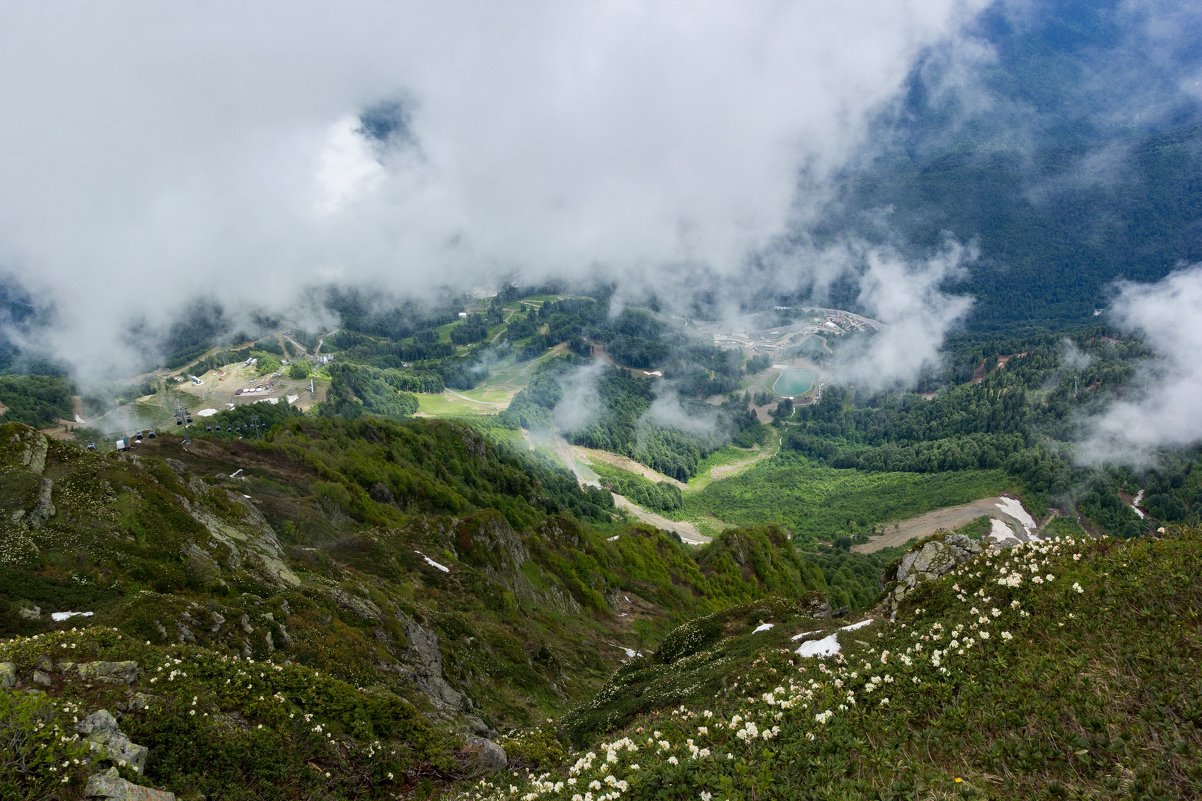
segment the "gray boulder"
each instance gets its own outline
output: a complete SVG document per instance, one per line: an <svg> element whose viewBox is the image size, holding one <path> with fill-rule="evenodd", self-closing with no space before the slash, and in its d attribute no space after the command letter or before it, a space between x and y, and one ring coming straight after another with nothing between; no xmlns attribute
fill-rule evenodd
<svg viewBox="0 0 1202 801"><path fill-rule="evenodd" d="M86 784L84 795L89 798L106 799L113 801L175 801L175 795L170 792L157 790L134 784L120 777L116 768L111 768L106 772L93 775Z"/></svg>
<svg viewBox="0 0 1202 801"><path fill-rule="evenodd" d="M116 763L124 763L140 773L144 770L148 752L147 748L132 742L128 737L119 731L117 722L111 713L103 709L94 713L79 723L76 728L78 733L85 737L91 749L100 753L102 757Z"/></svg>
<svg viewBox="0 0 1202 801"><path fill-rule="evenodd" d="M885 604L891 616L895 615L899 603L921 582L930 580L949 573L959 565L972 559L985 549L982 544L963 535L951 534L942 539L929 541L920 548L909 552L903 556L895 575L896 585L886 599Z"/></svg>
<svg viewBox="0 0 1202 801"><path fill-rule="evenodd" d="M896 579L912 588L920 578L936 577L948 573L961 563L979 554L983 549L980 543L962 535L952 534L941 540L936 540L926 543L921 549L907 553L902 559L897 571Z"/></svg>
<svg viewBox="0 0 1202 801"><path fill-rule="evenodd" d="M508 764L507 756L503 748L493 741L480 737L473 737L468 739L462 752L469 764L480 770L491 771L497 771L504 770Z"/></svg>
<svg viewBox="0 0 1202 801"><path fill-rule="evenodd" d="M11 662L0 662L0 688L11 688L17 685L18 679L17 666Z"/></svg>

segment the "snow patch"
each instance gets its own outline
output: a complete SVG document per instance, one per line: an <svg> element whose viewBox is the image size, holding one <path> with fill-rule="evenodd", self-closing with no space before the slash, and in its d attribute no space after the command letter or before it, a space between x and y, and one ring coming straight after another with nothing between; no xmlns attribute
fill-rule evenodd
<svg viewBox="0 0 1202 801"><path fill-rule="evenodd" d="M832 634L822 639L804 642L795 652L802 657L821 657L832 656L840 652L841 647L837 639L837 634Z"/></svg>
<svg viewBox="0 0 1202 801"><path fill-rule="evenodd" d="M775 625L771 623L761 623L758 627L754 629L752 633L759 633L765 631L771 630Z"/></svg>
<svg viewBox="0 0 1202 801"><path fill-rule="evenodd" d="M67 611L65 612L57 612L51 613L52 620L56 622L61 622L77 616L84 617L91 617L95 613L90 611L86 612Z"/></svg>
<svg viewBox="0 0 1202 801"><path fill-rule="evenodd" d="M1003 513L1016 520L1023 529L1024 533L1029 541L1033 541L1041 539L1032 532L1037 526L1036 522L1025 509L1019 500L1004 496L995 504Z"/></svg>
<svg viewBox="0 0 1202 801"><path fill-rule="evenodd" d="M450 573L450 568L439 563L427 556L420 551L415 550L415 553L422 556L426 563L431 566L445 573Z"/></svg>
<svg viewBox="0 0 1202 801"><path fill-rule="evenodd" d="M623 649L627 658L631 659L642 656L642 653L628 647L624 647Z"/></svg>
<svg viewBox="0 0 1202 801"><path fill-rule="evenodd" d="M1142 520L1146 518L1145 512L1140 507L1146 490L1140 489L1129 506L1137 515Z"/></svg>
<svg viewBox="0 0 1202 801"><path fill-rule="evenodd" d="M840 631L855 631L865 627L873 623L874 619L868 617L867 619L841 627Z"/></svg>
<svg viewBox="0 0 1202 801"><path fill-rule="evenodd" d="M1009 540L1016 539L1013 530L1003 521L996 518L990 518L991 529L988 535L990 538L999 543Z"/></svg>
<svg viewBox="0 0 1202 801"><path fill-rule="evenodd" d="M804 632L796 635L791 638L793 641L797 641L813 635L819 633L819 631L812 631L810 632Z"/></svg>
<svg viewBox="0 0 1202 801"><path fill-rule="evenodd" d="M607 541L614 542L612 541L616 541L619 539L620 535L615 535L608 538L607 537Z"/></svg>
<svg viewBox="0 0 1202 801"><path fill-rule="evenodd" d="M208 417L217 414L218 410L211 408L207 408L199 411L194 414L199 417Z"/></svg>

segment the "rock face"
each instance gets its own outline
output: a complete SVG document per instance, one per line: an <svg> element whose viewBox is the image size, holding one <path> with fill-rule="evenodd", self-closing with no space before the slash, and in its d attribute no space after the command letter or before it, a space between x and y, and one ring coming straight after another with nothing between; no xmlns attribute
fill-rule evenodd
<svg viewBox="0 0 1202 801"><path fill-rule="evenodd" d="M18 676L16 664L9 662L2 662L0 665L0 688L11 688L17 685Z"/></svg>
<svg viewBox="0 0 1202 801"><path fill-rule="evenodd" d="M951 534L942 539L929 541L919 549L913 550L904 555L898 567L895 577L897 584L886 600L886 606L891 615L895 614L900 601L914 589L918 583L939 577L953 570L960 564L973 558L986 549L981 543L959 534Z"/></svg>
<svg viewBox="0 0 1202 801"><path fill-rule="evenodd" d="M79 663L64 662L59 664L59 669L63 676L77 678L84 681L97 681L118 684L133 684L137 679L140 671L137 662L133 661L110 662L96 661L97 662Z"/></svg>
<svg viewBox="0 0 1202 801"><path fill-rule="evenodd" d="M409 618L403 618L402 623L409 646L409 653L411 666L411 676L418 690L428 697L438 709L448 712L458 712L466 706L464 696L452 687L446 680L443 674L443 665L438 639L435 633Z"/></svg>
<svg viewBox="0 0 1202 801"><path fill-rule="evenodd" d="M940 576L951 571L959 564L979 554L983 549L981 544L962 535L952 534L944 539L928 542L920 550L907 553L903 558L897 572L897 580L913 587L918 581Z"/></svg>
<svg viewBox="0 0 1202 801"><path fill-rule="evenodd" d="M173 793L149 788L134 784L120 777L116 768L110 768L106 773L96 774L90 778L85 788L84 795L89 798L106 799L113 801L176 801Z"/></svg>
<svg viewBox="0 0 1202 801"><path fill-rule="evenodd" d="M116 763L125 763L140 773L144 769L148 753L146 747L133 743L128 737L119 731L117 722L111 713L103 709L94 713L79 723L76 728L78 733L86 739L91 749L98 752L103 758Z"/></svg>
<svg viewBox="0 0 1202 801"><path fill-rule="evenodd" d="M503 748L494 742L484 738L474 737L468 739L462 752L470 764L479 770L492 771L504 770L508 764L507 756Z"/></svg>

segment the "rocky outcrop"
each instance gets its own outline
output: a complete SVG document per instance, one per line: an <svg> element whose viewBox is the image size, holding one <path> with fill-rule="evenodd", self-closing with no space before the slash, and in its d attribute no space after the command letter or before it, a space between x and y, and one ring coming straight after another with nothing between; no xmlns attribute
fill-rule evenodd
<svg viewBox="0 0 1202 801"><path fill-rule="evenodd" d="M339 606L365 620L377 621L381 619L382 613L379 607L371 600L349 592L332 583L327 583L326 588L327 595Z"/></svg>
<svg viewBox="0 0 1202 801"><path fill-rule="evenodd" d="M88 781L84 791L85 798L108 799L112 801L175 801L175 795L170 792L157 790L138 785L121 778L116 768L111 768L106 772L93 775Z"/></svg>
<svg viewBox="0 0 1202 801"><path fill-rule="evenodd" d="M402 617L402 624L409 646L410 676L421 693L429 698L435 707L444 712L459 712L465 708L465 697L447 682L443 674L443 664L437 636L434 632L422 626L414 620Z"/></svg>
<svg viewBox="0 0 1202 801"><path fill-rule="evenodd" d="M76 730L88 743L90 748L98 753L102 758L119 765L127 765L140 774L144 769L148 753L147 747L134 743L120 731L116 720L109 711L101 709L86 718L77 725Z"/></svg>
<svg viewBox="0 0 1202 801"><path fill-rule="evenodd" d="M29 430L23 438L22 464L35 474L40 475L44 472L49 445L49 439L38 431Z"/></svg>
<svg viewBox="0 0 1202 801"><path fill-rule="evenodd" d="M123 661L115 662L97 661L84 663L62 662L58 667L64 678L76 678L83 681L96 681L115 684L133 684L138 678L140 670L136 661Z"/></svg>
<svg viewBox="0 0 1202 801"><path fill-rule="evenodd" d="M985 549L982 543L959 534L952 534L945 537L927 542L920 548L910 551L902 557L894 578L896 584L886 599L886 607L891 616L895 614L899 604L919 583L944 575L963 563L975 557Z"/></svg>
<svg viewBox="0 0 1202 801"><path fill-rule="evenodd" d="M192 516L207 529L211 537L229 550L227 561L236 569L243 566L250 569L260 578L279 589L298 587L302 581L286 563L284 552L274 531L268 522L254 505L235 493L227 493L230 502L239 506L242 519L239 524L231 524L197 504L191 504L189 510ZM198 478L192 475L188 487L197 495L205 494L209 487Z"/></svg>
<svg viewBox="0 0 1202 801"><path fill-rule="evenodd" d="M902 559L897 572L897 580L912 586L919 581L943 575L953 569L959 564L974 557L984 549L980 542L972 540L963 535L953 534L941 540L934 540L925 544L921 549L907 553Z"/></svg>
<svg viewBox="0 0 1202 801"><path fill-rule="evenodd" d="M43 477L36 503L26 519L31 527L38 528L56 515L56 509L52 501L53 487L54 483L52 479Z"/></svg>
<svg viewBox="0 0 1202 801"><path fill-rule="evenodd" d="M11 662L0 662L0 688L6 689L15 687L18 681L17 666Z"/></svg>

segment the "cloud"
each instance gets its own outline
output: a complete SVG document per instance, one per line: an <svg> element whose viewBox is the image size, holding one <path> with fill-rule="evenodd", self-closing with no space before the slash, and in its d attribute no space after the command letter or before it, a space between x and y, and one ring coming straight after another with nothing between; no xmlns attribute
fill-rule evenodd
<svg viewBox="0 0 1202 801"><path fill-rule="evenodd" d="M1084 434L1075 451L1079 462L1092 465L1108 462L1141 465L1153 463L1156 450L1202 443L1202 362L1197 358L1202 349L1202 264L1176 271L1159 282L1150 284L1122 283L1108 315L1120 329L1141 336L1156 356L1141 366L1129 396L1115 401L1097 414L1082 421Z"/></svg>
<svg viewBox="0 0 1202 801"><path fill-rule="evenodd" d="M1070 370L1078 371L1086 369L1092 364L1093 358L1090 354L1080 349L1078 345L1072 340L1066 337L1062 339L1060 344L1061 356L1061 361L1064 366Z"/></svg>
<svg viewBox="0 0 1202 801"><path fill-rule="evenodd" d="M561 395L551 414L555 434L569 435L582 431L596 419L601 410L601 403L598 393L600 376L606 365L598 360L573 370L564 377L560 383Z"/></svg>
<svg viewBox="0 0 1202 801"><path fill-rule="evenodd" d="M912 384L922 370L938 365L942 343L947 333L966 318L973 301L969 296L948 293L941 288L947 281L963 277L965 265L978 258L977 248L948 239L938 251L921 260L908 260L890 248L848 246L846 254L849 259L862 260L866 266L860 281L859 301L869 315L885 325L873 335L855 340L840 349L831 369L836 380L853 383L873 389L904 387Z"/></svg>
<svg viewBox="0 0 1202 801"><path fill-rule="evenodd" d="M941 0L859 2L463 3L292 2L176 4L128 0L103 4L8 3L0 7L0 175L0 251L9 270L58 316L36 344L66 360L87 380L124 373L153 361L157 338L197 295L213 298L237 321L256 308L286 315L320 283L350 283L402 294L474 284L504 271L527 277L610 278L625 282L687 281L693 275L737 276L750 256L779 236L828 189L831 178L865 143L873 116L895 99L912 65L929 46L956 36L984 3ZM366 126L358 122L368 108L377 111ZM135 320L141 336L126 341Z"/></svg>
<svg viewBox="0 0 1202 801"><path fill-rule="evenodd" d="M685 409L678 392L669 382L661 381L655 385L655 398L639 423L649 422L699 437L706 438L714 436L718 431L720 412L713 407Z"/></svg>

